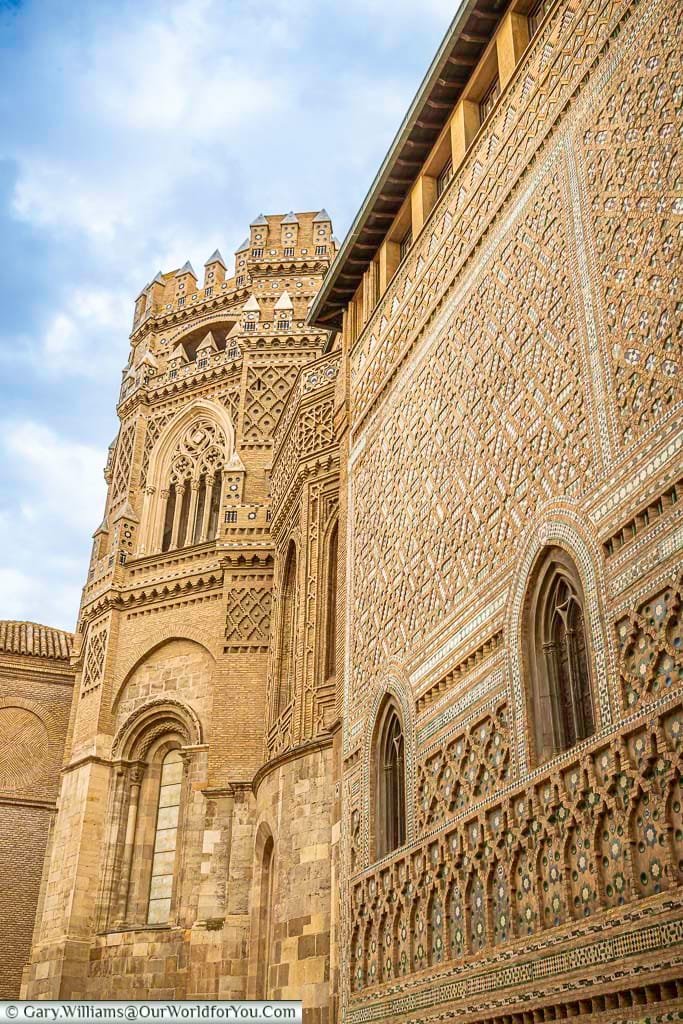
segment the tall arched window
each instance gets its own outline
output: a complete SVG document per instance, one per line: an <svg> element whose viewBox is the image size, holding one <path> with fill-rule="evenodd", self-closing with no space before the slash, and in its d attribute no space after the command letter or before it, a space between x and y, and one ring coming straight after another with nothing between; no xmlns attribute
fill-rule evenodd
<svg viewBox="0 0 683 1024"><path fill-rule="evenodd" d="M193 710L176 699L169 703L164 697L154 698L131 713L118 730L111 748L116 769L112 776L106 854L102 875L99 925L102 929L140 927L150 924L164 924L183 917L185 905L179 888L182 884L179 868L180 852L187 837L185 830L185 794L196 750L202 739L200 722Z"/></svg>
<svg viewBox="0 0 683 1024"><path fill-rule="evenodd" d="M273 892L274 878L274 841L270 834L265 841L261 857L261 872L258 901L257 991L254 998L264 1000L269 997L269 981L272 939Z"/></svg>
<svg viewBox="0 0 683 1024"><path fill-rule="evenodd" d="M278 696L278 715L289 704L294 692L296 660L296 618L297 596L296 586L297 568L297 557L296 546L292 540L289 547L282 579L281 594L281 625Z"/></svg>
<svg viewBox="0 0 683 1024"><path fill-rule="evenodd" d="M150 924L166 923L170 917L177 856L177 842L182 786L183 765L179 749L173 749L166 754L161 765L160 783L152 861L147 920Z"/></svg>
<svg viewBox="0 0 683 1024"><path fill-rule="evenodd" d="M374 760L376 773L374 814L375 832L375 850L377 858L382 857L403 845L406 839L405 772L405 755L403 730L400 715L394 702L388 700L379 718L376 733Z"/></svg>
<svg viewBox="0 0 683 1024"><path fill-rule="evenodd" d="M192 423L180 438L171 457L167 488L160 493L164 502L161 548L163 552L213 539L217 536L222 484L222 472L225 456L225 438L222 430L208 418L200 418Z"/></svg>
<svg viewBox="0 0 683 1024"><path fill-rule="evenodd" d="M329 537L326 582L325 633L323 666L324 680L332 679L336 674L336 634L337 600L338 541L338 523L335 523Z"/></svg>
<svg viewBox="0 0 683 1024"><path fill-rule="evenodd" d="M531 678L530 711L533 718L537 762L542 762L554 754L570 748L595 732L588 644L584 616L584 596L579 576L571 557L562 548L552 547L543 554L533 575L526 606L526 652Z"/></svg>

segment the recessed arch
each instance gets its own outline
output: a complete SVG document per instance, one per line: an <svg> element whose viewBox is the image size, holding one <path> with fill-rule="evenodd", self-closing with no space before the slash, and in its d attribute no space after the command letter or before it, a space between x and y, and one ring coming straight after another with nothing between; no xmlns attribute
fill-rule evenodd
<svg viewBox="0 0 683 1024"><path fill-rule="evenodd" d="M219 503L223 469L233 461L235 456L235 429L227 410L219 403L207 398L197 398L177 413L163 431L150 455L146 489L140 528L140 553L162 551L170 515L172 531L176 496L178 500L174 541L183 540L175 546L183 546L188 529L186 524L182 539L178 537L181 516L186 512L186 519L192 518L189 541L195 542L195 518L199 523L199 536L209 531L208 517L198 508L201 492L201 468L199 460L196 467L188 465L188 483L191 478L197 485L197 495L192 497L194 508L190 509L190 488L186 492L187 510L183 505L183 495L178 495L173 491L173 505L168 500L172 487L185 486L185 481L172 479L179 474L179 468L172 465L175 455L181 462L184 454L177 450L194 424L205 424L213 430L215 437L211 438L210 453L216 447L220 451L212 455L212 464L206 467L209 473L215 472ZM216 502L209 504L204 497L207 514L215 511ZM185 461L189 464L193 459L186 457ZM162 501L163 491L169 492Z"/></svg>
<svg viewBox="0 0 683 1024"><path fill-rule="evenodd" d="M415 741L414 702L409 681L400 665L392 663L383 676L382 681L378 686L366 719L362 749L362 775L363 809L361 842L365 865L375 858L376 850L374 839L374 817L375 743L379 723L383 716L385 707L391 702L398 710L403 731L404 745L405 829L405 842L410 843L414 837L414 759Z"/></svg>
<svg viewBox="0 0 683 1024"><path fill-rule="evenodd" d="M547 509L547 518L531 528L517 563L516 578L510 590L507 617L512 694L517 741L515 754L519 771L528 770L536 755L534 742L529 742L534 730L527 699L529 672L528 661L525 649L525 618L529 583L537 561L546 548L555 547L563 550L574 563L584 596L584 618L587 642L590 649L592 686L596 730L612 723L612 709L607 677L607 647L605 639L603 608L604 597L601 580L597 567L600 563L599 552L583 529L577 512L570 508Z"/></svg>
<svg viewBox="0 0 683 1024"><path fill-rule="evenodd" d="M173 624L166 627L160 627L157 632L155 641L151 645L147 641L133 647L127 652L127 656L117 673L121 678L121 682L117 686L112 699L111 711L112 715L116 715L129 682L137 670L164 647L174 642L184 642L195 645L211 658L212 665L216 660L216 643L215 638L209 631L187 628L183 634L179 633L177 624Z"/></svg>
<svg viewBox="0 0 683 1024"><path fill-rule="evenodd" d="M273 830L268 822L262 820L257 829L255 838L251 917L251 942L250 997L254 999L267 999L269 995L270 969L274 929L273 915L276 904L276 846Z"/></svg>
<svg viewBox="0 0 683 1024"><path fill-rule="evenodd" d="M189 358L193 358L193 349L206 335L210 330L214 335L219 350L231 348L229 334L239 322L239 317L226 317L224 310L213 314L209 314L202 318L198 327L196 321L191 324L185 324L174 331L165 336L167 351L171 352L178 344L183 344L187 352Z"/></svg>
<svg viewBox="0 0 683 1024"><path fill-rule="evenodd" d="M297 577L298 567L298 555L296 541L292 538L288 545L281 576L280 593L279 639L277 664L275 713L276 717L282 713L293 698L295 689L297 658L297 633L298 599Z"/></svg>
<svg viewBox="0 0 683 1024"><path fill-rule="evenodd" d="M338 547L339 525L338 518L335 517L324 541L325 546L324 553L325 557L324 572L324 607L322 629L322 682L324 683L336 677L336 642L337 636L338 590Z"/></svg>
<svg viewBox="0 0 683 1024"><path fill-rule="evenodd" d="M401 712L398 704L392 696L387 695L382 703L376 720L372 745L371 785L372 789L371 804L371 846L375 861L404 846L407 836L406 779L406 751L405 732Z"/></svg>
<svg viewBox="0 0 683 1024"><path fill-rule="evenodd" d="M159 697L148 701L129 715L117 732L112 745L112 754L114 758L120 758L132 761L144 760L152 747L160 737L175 735L182 746L194 746L202 743L202 729L199 717L189 704L175 698Z"/></svg>

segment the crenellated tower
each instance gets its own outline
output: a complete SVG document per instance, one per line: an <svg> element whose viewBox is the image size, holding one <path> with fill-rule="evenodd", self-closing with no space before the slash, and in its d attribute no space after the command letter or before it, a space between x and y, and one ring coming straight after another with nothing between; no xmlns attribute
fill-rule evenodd
<svg viewBox="0 0 683 1024"><path fill-rule="evenodd" d="M329 392L336 356L325 356L331 337L305 324L308 311L337 248L329 217L326 211L257 217L236 254L232 277L219 250L207 259L201 281L189 261L176 271L157 273L136 299L128 362L123 372L118 412L120 427L104 469L108 487L104 518L96 533L74 641L76 685L57 822L46 862L46 893L24 989L31 997L192 996L302 996L312 1011L328 1006L333 729L328 693L330 673L310 667L308 654L282 635L282 614L291 618L292 601L309 629L306 642L323 651L315 630L330 631L327 575L316 600L304 557L288 591L282 577L289 541L305 549L299 526L279 512L277 537L271 529L274 438L286 407L286 436L319 433L325 450L316 472L326 474L326 516L335 512L338 481L331 424L305 425L310 407L319 376ZM278 508L285 497L281 479L290 473L301 505L302 454L297 447L284 456L278 439Z"/></svg>

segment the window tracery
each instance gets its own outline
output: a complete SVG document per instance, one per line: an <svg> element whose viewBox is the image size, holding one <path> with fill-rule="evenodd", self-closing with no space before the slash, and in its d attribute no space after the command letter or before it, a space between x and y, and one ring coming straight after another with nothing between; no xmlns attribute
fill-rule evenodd
<svg viewBox="0 0 683 1024"><path fill-rule="evenodd" d="M378 859L397 849L406 842L405 756L405 749L403 729L399 713L393 701L388 701L379 720L376 735L375 760L376 764L375 851Z"/></svg>
<svg viewBox="0 0 683 1024"><path fill-rule="evenodd" d="M587 637L584 619L584 603L583 592L577 570L568 554L559 548L550 548L542 558L532 584L527 606L527 656L531 673L531 710L533 718L537 760L541 762L556 753L570 748L594 733L595 727Z"/></svg>
<svg viewBox="0 0 683 1024"><path fill-rule="evenodd" d="M164 552L214 539L218 528L222 481L222 472L225 461L226 439L220 427L208 418L202 418L190 424L177 443L171 459L167 478L168 484L160 494L164 504L161 549Z"/></svg>

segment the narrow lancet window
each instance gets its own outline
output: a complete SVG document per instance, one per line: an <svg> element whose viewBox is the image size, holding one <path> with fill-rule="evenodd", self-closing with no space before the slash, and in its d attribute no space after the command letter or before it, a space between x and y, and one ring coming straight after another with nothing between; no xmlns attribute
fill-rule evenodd
<svg viewBox="0 0 683 1024"><path fill-rule="evenodd" d="M530 711L533 718L537 761L542 762L554 754L570 748L594 733L595 729L588 642L584 617L584 602L582 586L575 566L568 554L559 548L552 548L546 552L534 577L526 609L527 656L531 678Z"/></svg>
<svg viewBox="0 0 683 1024"><path fill-rule="evenodd" d="M296 580L297 566L296 547L292 541L288 552L284 570L281 594L282 607L279 670L278 713L282 712L288 705L294 693L294 686L296 662Z"/></svg>
<svg viewBox="0 0 683 1024"><path fill-rule="evenodd" d="M324 674L325 681L336 676L336 633L337 599L338 542L338 524L335 523L329 541L328 549L326 614L325 629Z"/></svg>
<svg viewBox="0 0 683 1024"><path fill-rule="evenodd" d="M394 704L390 702L386 706L380 721L377 734L375 758L376 764L376 788L377 800L374 810L375 816L376 852L378 859L405 844L406 839L405 770L405 757L403 729L398 711Z"/></svg>

